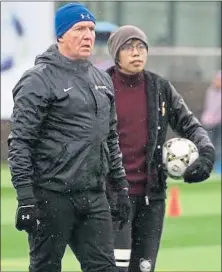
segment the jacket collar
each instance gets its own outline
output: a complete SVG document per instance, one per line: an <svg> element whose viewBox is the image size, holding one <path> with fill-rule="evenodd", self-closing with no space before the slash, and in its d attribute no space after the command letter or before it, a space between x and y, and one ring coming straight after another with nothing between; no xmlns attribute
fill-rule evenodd
<svg viewBox="0 0 222 272"><path fill-rule="evenodd" d="M113 73L114 75L115 70L115 66L112 66L105 71L112 77ZM146 80L152 80L152 79L151 75L149 71L145 70L144 73Z"/></svg>
<svg viewBox="0 0 222 272"><path fill-rule="evenodd" d="M105 71L112 77L113 73L114 75L115 70L115 66L112 66Z"/></svg>

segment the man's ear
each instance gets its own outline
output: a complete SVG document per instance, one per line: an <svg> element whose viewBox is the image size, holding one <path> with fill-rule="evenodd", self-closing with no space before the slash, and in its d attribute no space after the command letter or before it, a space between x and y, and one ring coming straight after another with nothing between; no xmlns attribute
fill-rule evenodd
<svg viewBox="0 0 222 272"><path fill-rule="evenodd" d="M60 44L63 40L63 36L62 36L58 38L57 37L57 42L60 42Z"/></svg>
<svg viewBox="0 0 222 272"><path fill-rule="evenodd" d="M115 63L120 69L120 63L119 56L119 52L117 52L115 62Z"/></svg>
<svg viewBox="0 0 222 272"><path fill-rule="evenodd" d="M118 61L116 61L115 65L116 63L116 67L117 65L120 69L121 67L120 62Z"/></svg>

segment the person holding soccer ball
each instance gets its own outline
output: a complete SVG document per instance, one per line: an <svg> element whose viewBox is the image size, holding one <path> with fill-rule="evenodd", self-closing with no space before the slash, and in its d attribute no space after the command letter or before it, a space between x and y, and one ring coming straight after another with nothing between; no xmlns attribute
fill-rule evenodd
<svg viewBox="0 0 222 272"><path fill-rule="evenodd" d="M115 217L118 213L116 209L116 196L110 184L111 176L107 183L109 199L112 211L115 230L115 253L116 263L120 271L141 272L155 271L155 265L160 243L165 213L166 181L166 175L162 163L162 147L166 139L168 125L182 137L189 139L197 146L199 153L198 159L188 167L184 175L184 182L189 183L202 182L210 176L214 163L215 151L207 133L185 103L181 96L167 79L144 69L148 55L148 44L147 37L141 29L131 25L120 27L111 34L108 41L108 49L116 65L107 70L114 84L118 119L118 128L120 140L120 146L123 156L123 161L130 187L129 192L132 206L129 223L122 226Z"/></svg>

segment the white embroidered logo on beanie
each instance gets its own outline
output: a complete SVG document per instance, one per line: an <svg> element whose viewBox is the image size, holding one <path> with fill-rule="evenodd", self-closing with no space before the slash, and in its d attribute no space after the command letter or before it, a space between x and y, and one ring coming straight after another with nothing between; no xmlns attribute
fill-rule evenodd
<svg viewBox="0 0 222 272"><path fill-rule="evenodd" d="M85 14L82 14L80 15L83 20L85 17L89 19L90 19L90 15L89 14L83 15Z"/></svg>

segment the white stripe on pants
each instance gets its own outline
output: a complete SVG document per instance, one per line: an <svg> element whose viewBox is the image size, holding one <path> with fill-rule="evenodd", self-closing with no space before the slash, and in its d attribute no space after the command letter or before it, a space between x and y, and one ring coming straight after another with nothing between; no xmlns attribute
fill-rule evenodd
<svg viewBox="0 0 222 272"><path fill-rule="evenodd" d="M131 251L130 249L114 249L114 253L116 262L116 266L119 267L129 267L129 266Z"/></svg>

